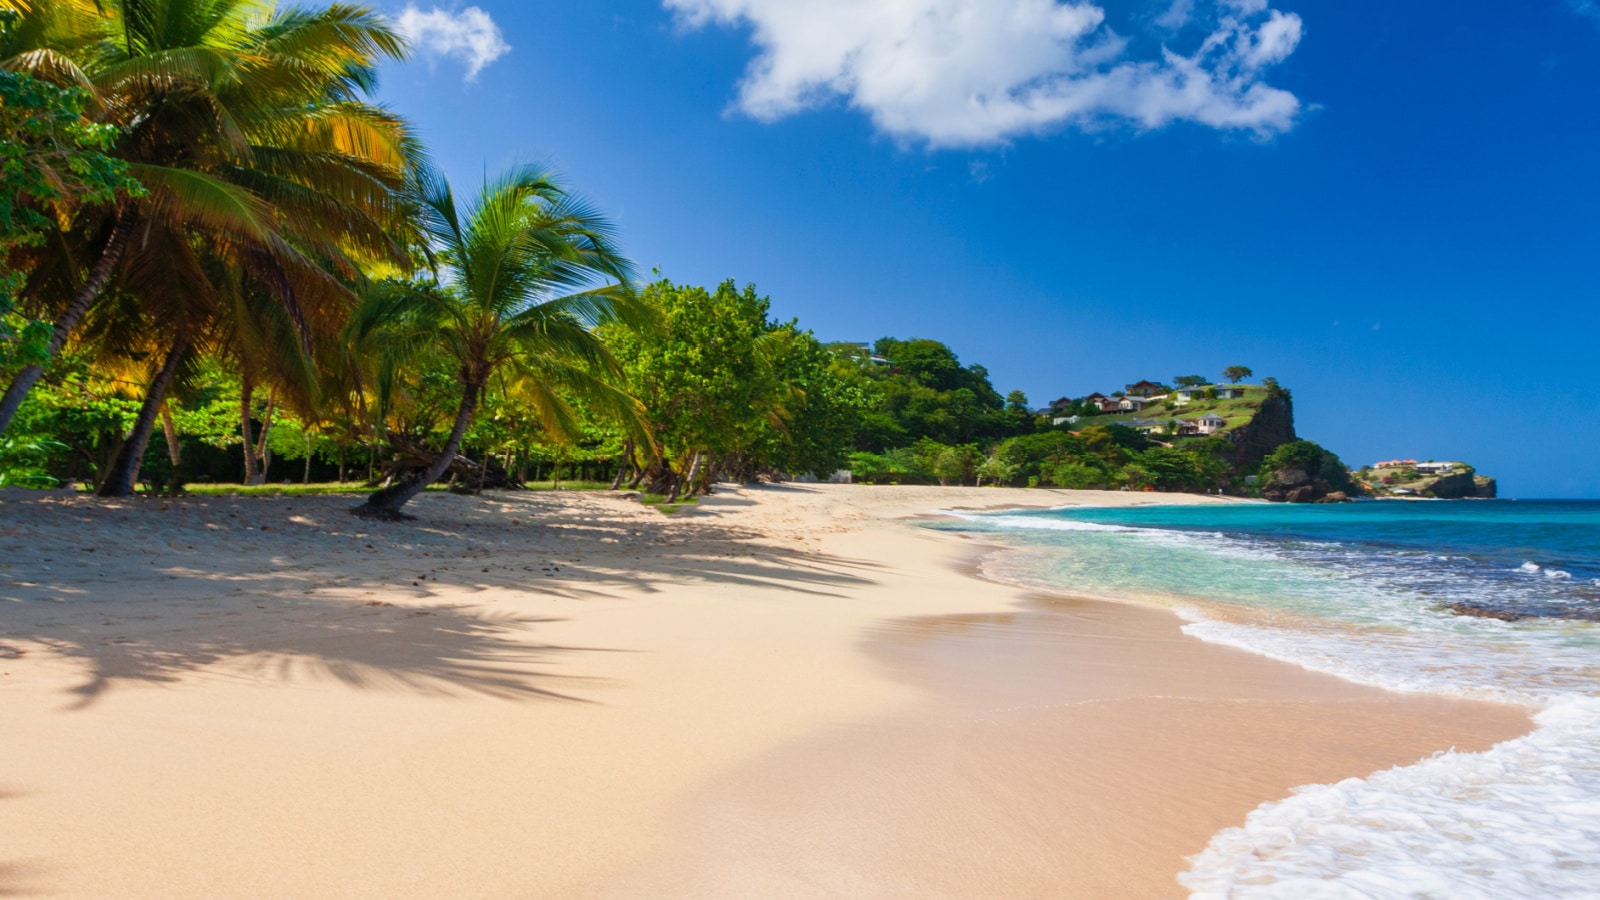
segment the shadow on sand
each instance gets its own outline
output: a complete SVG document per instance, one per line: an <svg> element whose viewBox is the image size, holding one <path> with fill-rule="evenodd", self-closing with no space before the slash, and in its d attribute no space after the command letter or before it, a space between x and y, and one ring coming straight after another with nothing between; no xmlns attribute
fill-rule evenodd
<svg viewBox="0 0 1600 900"><path fill-rule="evenodd" d="M589 601L657 591L665 584L728 584L763 591L825 595L865 582L867 564L763 541L761 534L707 516L669 517L611 496L575 500L538 493L477 496L429 495L419 499L416 521L373 524L347 515L348 497L197 497L178 500L107 501L72 497L0 500L0 558L11 560L0 573L0 660L42 652L80 663L85 678L71 689L73 709L90 706L116 684L175 684L193 672L265 682L333 682L357 689L589 702L583 691L597 680L563 670L574 657L626 648L571 647L541 642L536 633L561 617L498 611L495 602Z"/></svg>

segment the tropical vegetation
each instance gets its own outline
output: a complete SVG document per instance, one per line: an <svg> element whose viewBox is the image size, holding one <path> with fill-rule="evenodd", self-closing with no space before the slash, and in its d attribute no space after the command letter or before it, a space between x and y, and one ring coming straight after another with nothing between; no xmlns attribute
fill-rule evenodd
<svg viewBox="0 0 1600 900"><path fill-rule="evenodd" d="M431 164L410 125L372 99L381 63L406 56L407 44L383 15L351 4L285 8L259 0L0 0L0 431L0 486L80 484L110 497L232 483L339 481L367 489L357 514L391 520L430 485L466 491L578 482L631 489L670 508L725 482L850 472L855 481L1194 490L1241 487L1224 439L1149 435L1080 401L1040 415L1021 392L1000 393L982 365L963 364L947 344L924 338L826 345L795 321L779 321L755 286L727 281L712 288L639 278L608 218L550 171L516 166L461 196ZM1233 428L1248 419L1248 400L1281 391L1270 379L1236 409L1216 407ZM1223 374L1235 383L1253 374L1235 365Z"/></svg>

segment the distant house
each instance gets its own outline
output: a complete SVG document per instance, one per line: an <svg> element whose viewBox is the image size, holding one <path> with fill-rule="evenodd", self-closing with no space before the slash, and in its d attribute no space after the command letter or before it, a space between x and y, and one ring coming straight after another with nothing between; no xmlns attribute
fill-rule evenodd
<svg viewBox="0 0 1600 900"><path fill-rule="evenodd" d="M1382 461L1374 464L1373 469L1405 468L1415 467L1419 464L1415 459L1396 460Z"/></svg>
<svg viewBox="0 0 1600 900"><path fill-rule="evenodd" d="M1447 475L1455 471L1458 467L1465 468L1465 464L1458 462L1424 462L1415 464L1416 471L1422 475Z"/></svg>
<svg viewBox="0 0 1600 900"><path fill-rule="evenodd" d="M1056 417L1052 419L1052 426L1059 426L1063 424L1074 425L1081 421L1082 417L1077 415L1065 417Z"/></svg>
<svg viewBox="0 0 1600 900"><path fill-rule="evenodd" d="M1140 397L1132 396L1126 396L1118 400L1118 409L1123 412L1137 412L1142 411L1147 404L1146 400Z"/></svg>
<svg viewBox="0 0 1600 900"><path fill-rule="evenodd" d="M1185 419L1175 420L1177 424L1177 434L1181 436L1207 436L1215 434L1223 430L1226 426L1226 420L1212 412L1206 415L1195 419Z"/></svg>
<svg viewBox="0 0 1600 900"><path fill-rule="evenodd" d="M1077 402L1070 398L1064 397L1050 402L1049 407L1049 411L1056 411L1077 405Z"/></svg>
<svg viewBox="0 0 1600 900"><path fill-rule="evenodd" d="M1145 380L1134 384L1127 385L1125 389L1125 395L1147 398L1166 393L1165 386Z"/></svg>
<svg viewBox="0 0 1600 900"><path fill-rule="evenodd" d="M1206 385L1181 388L1173 393L1174 401L1179 404L1206 399L1208 392L1214 392L1214 396L1219 400L1242 399L1245 395L1245 387L1237 385Z"/></svg>

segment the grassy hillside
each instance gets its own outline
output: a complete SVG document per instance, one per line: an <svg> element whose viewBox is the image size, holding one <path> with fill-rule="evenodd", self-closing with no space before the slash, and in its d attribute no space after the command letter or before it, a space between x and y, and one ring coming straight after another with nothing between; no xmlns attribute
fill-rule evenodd
<svg viewBox="0 0 1600 900"><path fill-rule="evenodd" d="M1128 424L1134 418L1164 422L1171 419L1194 419L1212 412L1226 420L1224 434L1250 423L1269 395L1268 389L1257 385L1240 385L1245 391L1244 398L1233 400L1209 400L1197 399L1185 404L1161 401L1150 404L1142 412L1117 415L1086 417L1072 427L1077 429L1090 425Z"/></svg>

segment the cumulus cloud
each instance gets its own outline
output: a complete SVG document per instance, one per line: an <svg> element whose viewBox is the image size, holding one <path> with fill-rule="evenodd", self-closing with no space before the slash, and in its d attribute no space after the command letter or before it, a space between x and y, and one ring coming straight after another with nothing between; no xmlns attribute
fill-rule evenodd
<svg viewBox="0 0 1600 900"><path fill-rule="evenodd" d="M1108 27L1104 9L1087 0L662 0L685 27L748 27L759 52L739 86L737 109L759 120L774 120L841 99L869 116L879 129L899 139L940 147L983 146L1024 134L1068 126L1092 129L1119 121L1150 130L1179 120L1267 135L1289 130L1302 108L1298 97L1264 82L1264 71L1292 55L1304 32L1299 16L1270 9L1267 0L1196 0L1173 2L1156 26L1194 34L1188 49L1165 46L1138 55L1135 42Z"/></svg>
<svg viewBox="0 0 1600 900"><path fill-rule="evenodd" d="M1568 6L1573 12L1589 18L1600 26L1600 0L1568 0Z"/></svg>
<svg viewBox="0 0 1600 900"><path fill-rule="evenodd" d="M429 55L453 58L467 66L466 80L475 80L482 69L509 51L511 47L505 42L498 26L486 12L473 5L460 10L447 10L437 6L425 12L409 3L395 19L395 26L415 48Z"/></svg>

